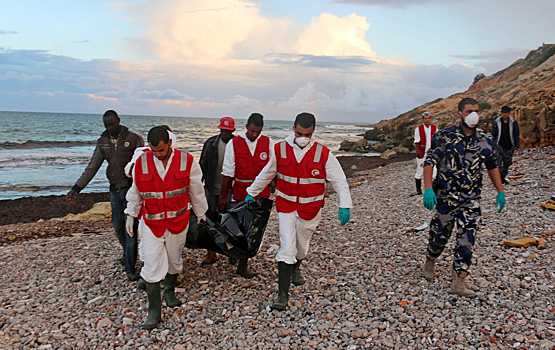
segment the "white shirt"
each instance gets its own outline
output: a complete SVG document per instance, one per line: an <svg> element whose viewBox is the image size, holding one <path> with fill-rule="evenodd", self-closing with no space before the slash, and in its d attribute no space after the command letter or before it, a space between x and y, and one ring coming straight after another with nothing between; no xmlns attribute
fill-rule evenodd
<svg viewBox="0 0 555 350"><path fill-rule="evenodd" d="M222 175L230 177L235 178L235 174L236 166L234 148L233 143L233 139L227 143L225 154L224 163L222 169ZM253 141L250 141L246 136L246 132L243 133L236 137L241 137L245 140L250 151L252 156L254 155L259 137ZM269 147L271 152L273 149L273 143L270 138L270 143Z"/></svg>
<svg viewBox="0 0 555 350"><path fill-rule="evenodd" d="M197 161L193 159L190 175L190 182L188 192L189 199L195 214L199 220L203 217L208 209L208 206L205 195L204 187L201 181L202 175L201 169ZM139 215L143 200L137 187L135 181L127 192L126 199L128 202L127 207L124 212L128 215L135 217ZM155 156L153 156L155 166L158 173L163 180L174 158L175 152L172 151L172 153L165 168L162 161ZM135 179L136 166L133 166L133 176Z"/></svg>
<svg viewBox="0 0 555 350"><path fill-rule="evenodd" d="M330 151L328 159L325 165L326 174L326 178L332 185L334 189L338 194L339 198L339 208L352 208L353 206L348 184L342 168L336 157ZM270 154L270 159L268 163L255 180L247 190L248 195L255 197L266 187L277 174L277 162L272 146ZM310 138L310 143L302 149L294 143L295 135L290 135L284 140L293 147L294 152L297 162L301 161L305 155L315 143L314 137Z"/></svg>
<svg viewBox="0 0 555 350"><path fill-rule="evenodd" d="M432 138L431 131L432 127L431 123L430 126L426 127L424 124L422 124L424 128L426 140L425 152L426 151L431 147L431 139ZM419 128L418 126L415 130L414 143L419 143L420 141L420 135Z"/></svg>

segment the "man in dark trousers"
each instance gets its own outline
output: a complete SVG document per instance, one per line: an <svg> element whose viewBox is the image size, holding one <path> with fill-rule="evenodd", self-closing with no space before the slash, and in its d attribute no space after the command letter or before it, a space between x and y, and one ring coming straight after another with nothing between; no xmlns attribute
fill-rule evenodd
<svg viewBox="0 0 555 350"><path fill-rule="evenodd" d="M129 280L134 281L138 280L139 276L136 271L137 249L137 233L132 237L126 234L125 224L126 216L123 212L127 206L126 195L133 181L125 175L124 168L132 159L135 149L144 146L144 141L143 137L120 124L120 118L114 110L107 110L103 116L103 122L106 129L97 141L96 147L87 167L75 184L65 197L70 203L82 189L83 190L96 174L106 159L108 162L106 175L110 183L110 201L112 213L112 223L117 237L123 250L123 254L119 261L125 267L125 271ZM135 234L138 228L135 227Z"/></svg>
<svg viewBox="0 0 555 350"><path fill-rule="evenodd" d="M212 220L214 215L219 213L218 206L219 197L223 178L222 173L222 168L224 160L226 147L229 141L234 137L233 133L235 130L235 121L229 116L221 118L219 128L220 134L210 137L204 144L199 162L202 172L202 178L206 192L206 196L209 208L207 215ZM207 250L206 256L202 260L201 264L205 265L214 263L217 259L215 252Z"/></svg>
<svg viewBox="0 0 555 350"><path fill-rule="evenodd" d="M507 184L506 175L507 177L509 166L513 164L512 159L515 150L519 148L519 143L520 135L518 122L512 117L510 115L511 109L508 105L501 108L501 116L496 119L493 123L491 133L496 145L497 160L503 184Z"/></svg>
<svg viewBox="0 0 555 350"><path fill-rule="evenodd" d="M246 127L246 131L236 137L227 145L222 172L223 178L219 200L219 208L220 212L224 212L228 197L231 189L232 195L232 199L237 202L244 201L247 195L246 189L251 185L256 177L269 161L270 150L274 147L269 137L261 134L264 125L263 116L259 113L252 113L247 121ZM256 274L248 269L248 258L243 258L238 261L237 273L246 278L253 278ZM268 185L257 197L269 198L270 194L270 188Z"/></svg>

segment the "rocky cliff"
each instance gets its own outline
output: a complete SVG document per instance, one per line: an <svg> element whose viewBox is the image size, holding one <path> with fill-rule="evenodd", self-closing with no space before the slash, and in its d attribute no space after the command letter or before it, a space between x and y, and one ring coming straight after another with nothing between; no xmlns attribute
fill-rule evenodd
<svg viewBox="0 0 555 350"><path fill-rule="evenodd" d="M365 139L381 141L382 145L391 146L401 145L412 149L414 130L421 122L421 114L425 111L431 112L433 117L433 123L442 128L457 122L456 112L458 102L465 97L471 97L479 101L481 109L479 127L486 131L491 130L491 122L499 116L501 107L508 104L514 111L510 114L520 123L521 133L520 147L546 146L555 144L555 44L544 44L539 48L530 52L524 59L519 59L507 68L489 76L478 75L467 91L453 95L444 99L438 99L406 112L391 120L384 120L374 125L375 129L368 131L365 135Z"/></svg>

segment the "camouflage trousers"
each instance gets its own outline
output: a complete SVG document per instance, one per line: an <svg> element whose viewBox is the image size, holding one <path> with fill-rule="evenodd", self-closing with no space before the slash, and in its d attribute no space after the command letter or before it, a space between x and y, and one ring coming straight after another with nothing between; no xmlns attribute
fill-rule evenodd
<svg viewBox="0 0 555 350"><path fill-rule="evenodd" d="M496 151L497 161L498 166L502 180L503 178L504 180L508 173L509 167L513 164L512 160L514 152L515 151L511 148L512 149L506 149L500 146L497 146L495 150Z"/></svg>
<svg viewBox="0 0 555 350"><path fill-rule="evenodd" d="M472 250L475 240L475 234L478 228L481 212L479 200L471 200L463 203L455 207L447 205L447 203L438 199L436 211L431 221L426 255L428 259L437 259L442 253L454 230L456 238L453 261L453 269L456 271L467 271L471 265Z"/></svg>

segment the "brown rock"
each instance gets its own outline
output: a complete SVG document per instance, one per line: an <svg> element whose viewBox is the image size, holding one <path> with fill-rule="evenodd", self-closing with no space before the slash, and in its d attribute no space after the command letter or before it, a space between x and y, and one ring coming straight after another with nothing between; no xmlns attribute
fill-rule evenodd
<svg viewBox="0 0 555 350"><path fill-rule="evenodd" d="M351 335L352 338L357 339L362 337L363 336L362 332L357 330L358 331L354 331Z"/></svg>
<svg viewBox="0 0 555 350"><path fill-rule="evenodd" d="M397 154L398 153L392 150L388 150L384 152L383 152L381 156L382 159L389 159L395 157Z"/></svg>
<svg viewBox="0 0 555 350"><path fill-rule="evenodd" d="M503 241L503 245L507 246L516 247L528 247L532 245L538 245L538 239L529 237L525 237L527 238L522 238L515 240L507 240Z"/></svg>
<svg viewBox="0 0 555 350"><path fill-rule="evenodd" d="M538 238L538 249L543 250L543 249L547 249L547 246L544 239L540 238L539 240Z"/></svg>
<svg viewBox="0 0 555 350"><path fill-rule="evenodd" d="M292 334L292 331L288 330L289 329L280 328L278 331L278 336L280 337L284 337L288 336Z"/></svg>

